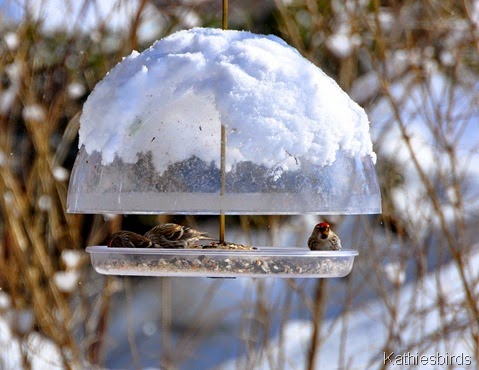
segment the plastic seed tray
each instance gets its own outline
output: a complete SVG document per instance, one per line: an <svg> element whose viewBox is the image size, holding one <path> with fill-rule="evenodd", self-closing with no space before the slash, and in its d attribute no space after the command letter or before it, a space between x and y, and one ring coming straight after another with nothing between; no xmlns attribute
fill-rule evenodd
<svg viewBox="0 0 479 370"><path fill-rule="evenodd" d="M329 278L346 276L352 269L354 258L359 252L355 250L327 251L311 251L306 249L294 248L259 247L254 250L248 251L208 249L168 249L112 248L105 246L92 246L85 249L90 254L93 267L98 273L110 275L163 276L220 277L269 277L292 278Z"/></svg>

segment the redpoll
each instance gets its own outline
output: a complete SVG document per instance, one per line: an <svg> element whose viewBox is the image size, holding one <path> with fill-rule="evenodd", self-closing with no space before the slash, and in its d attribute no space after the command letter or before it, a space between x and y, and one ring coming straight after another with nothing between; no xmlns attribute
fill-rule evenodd
<svg viewBox="0 0 479 370"><path fill-rule="evenodd" d="M317 224L314 228L312 233L308 240L308 247L312 250L341 250L341 243L339 238L331 229L329 224L325 222Z"/></svg>
<svg viewBox="0 0 479 370"><path fill-rule="evenodd" d="M168 248L186 248L193 247L198 240L215 240L207 236L205 232L198 231L189 227L167 222L166 224L161 224L146 232L144 236L150 240L159 247Z"/></svg>
<svg viewBox="0 0 479 370"><path fill-rule="evenodd" d="M119 231L112 235L108 244L108 247L119 248L146 248L155 247L152 241L145 237L139 234L133 232L127 231Z"/></svg>

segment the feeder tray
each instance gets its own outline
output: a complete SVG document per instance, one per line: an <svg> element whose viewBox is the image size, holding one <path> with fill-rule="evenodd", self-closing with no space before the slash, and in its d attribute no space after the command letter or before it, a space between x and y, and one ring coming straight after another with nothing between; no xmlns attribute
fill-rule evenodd
<svg viewBox="0 0 479 370"><path fill-rule="evenodd" d="M344 93L334 81L279 38L245 32L203 28L196 28L176 33L159 41L141 54L134 53L116 66L95 88L85 104L80 121L80 145L69 186L67 211L75 213L220 215L224 222L224 215L372 214L381 212L381 196L374 168L375 156L369 134L369 123L365 112ZM87 248L97 272L108 274L163 276L189 276L326 277L343 276L350 271L357 252L352 250L323 252L310 251L305 246L289 248L260 247L251 251L236 250L120 249L97 246Z"/></svg>
<svg viewBox="0 0 479 370"><path fill-rule="evenodd" d="M202 249L204 250L188 249L179 251L170 249L155 249L109 248L105 246L93 246L86 249L90 253L93 267L99 273L109 275L162 276L222 277L273 277L290 278L311 277L320 278L341 277L347 275L352 269L354 258L359 252L351 250L331 251L315 251L287 248L261 247L255 250L247 251L237 251Z"/></svg>

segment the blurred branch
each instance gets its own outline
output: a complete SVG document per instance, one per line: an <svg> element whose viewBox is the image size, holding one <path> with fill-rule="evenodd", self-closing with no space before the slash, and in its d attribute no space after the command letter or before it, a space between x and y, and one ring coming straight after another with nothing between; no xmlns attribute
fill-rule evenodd
<svg viewBox="0 0 479 370"><path fill-rule="evenodd" d="M315 285L314 302L312 316L313 328L309 351L308 350L307 370L313 370L317 368L317 361L318 353L321 341L320 337L321 335L322 323L322 319L324 314L324 310L326 305L325 298L326 300L326 279L318 279Z"/></svg>

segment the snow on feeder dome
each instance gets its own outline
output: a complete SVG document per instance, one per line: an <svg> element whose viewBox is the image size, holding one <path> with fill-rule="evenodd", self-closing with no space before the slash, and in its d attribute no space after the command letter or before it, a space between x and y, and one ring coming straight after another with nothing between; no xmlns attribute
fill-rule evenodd
<svg viewBox="0 0 479 370"><path fill-rule="evenodd" d="M249 32L202 28L179 31L159 41L142 53L133 52L108 73L96 86L86 102L80 119L79 144L80 149L73 170L68 193L68 211L75 213L209 214L364 214L381 212L380 192L374 168L375 157L369 133L369 122L365 113L333 80L278 37L253 34ZM222 125L224 129L226 146L221 156Z"/></svg>

